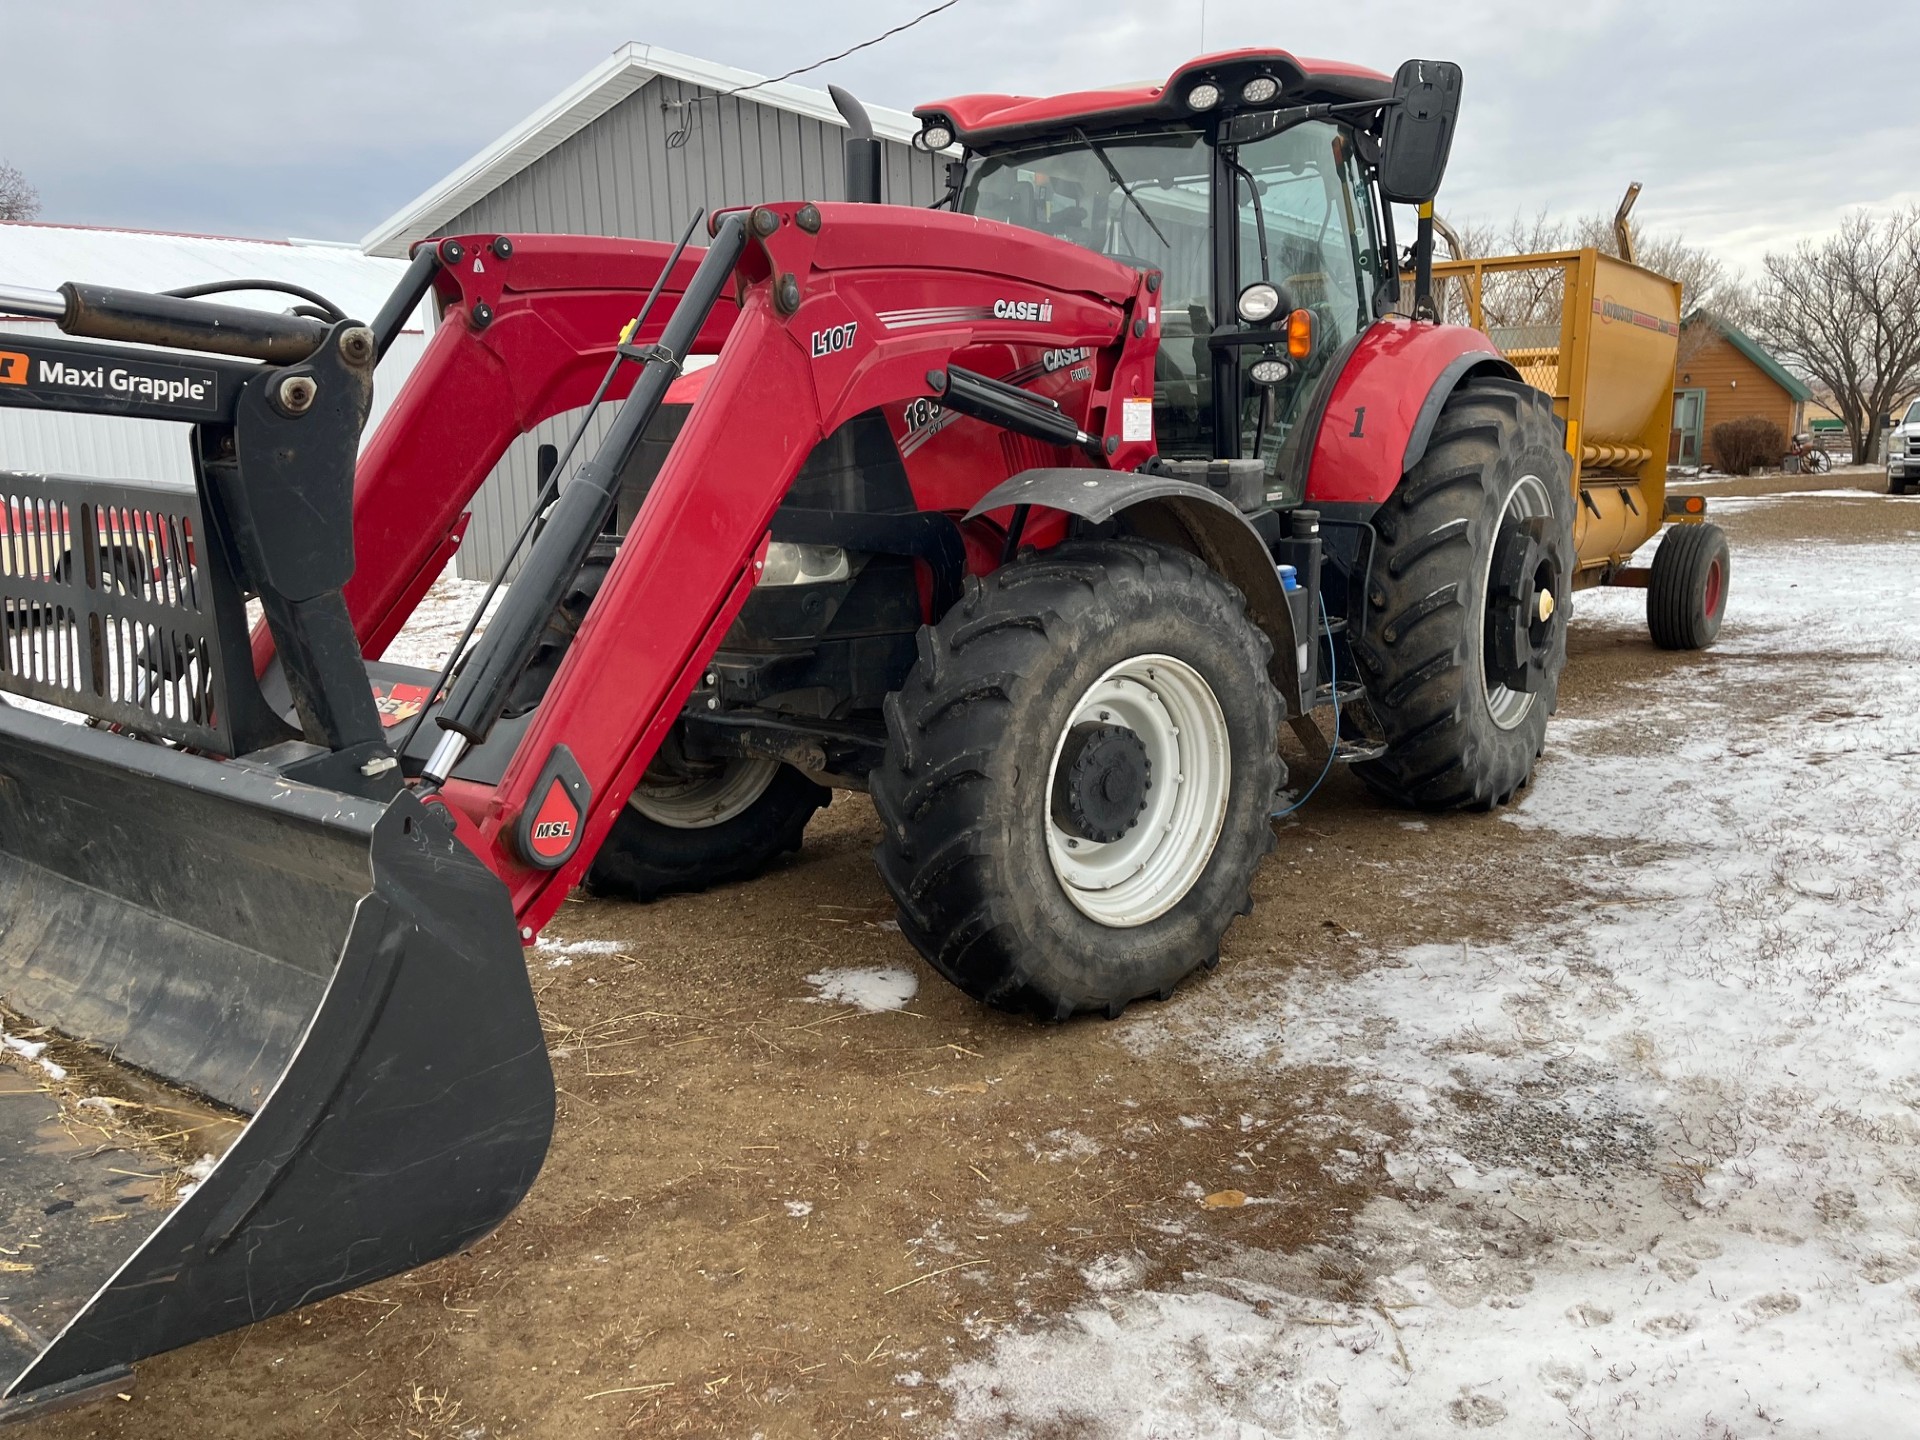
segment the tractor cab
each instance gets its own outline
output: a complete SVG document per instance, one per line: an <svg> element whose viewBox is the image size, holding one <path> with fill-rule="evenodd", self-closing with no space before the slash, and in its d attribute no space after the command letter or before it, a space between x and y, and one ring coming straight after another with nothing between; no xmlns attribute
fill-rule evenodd
<svg viewBox="0 0 1920 1440"><path fill-rule="evenodd" d="M1258 459L1267 502L1284 508L1301 501L1319 404L1361 334L1398 299L1399 272L1387 200L1429 200L1446 154L1442 143L1426 194L1381 193L1386 138L1408 92L1434 83L1408 71L1422 63L1457 104L1458 71L1414 61L1395 79L1364 68L1297 58L1283 51L1245 50L1196 59L1161 85L1103 90L1046 99L978 94L919 108L922 148L962 147L962 159L948 167L953 209L1046 233L1162 276L1161 339L1155 374L1155 429L1159 451L1170 458ZM1429 136L1423 131L1396 145L1403 158ZM1450 138L1452 103L1442 119Z"/></svg>

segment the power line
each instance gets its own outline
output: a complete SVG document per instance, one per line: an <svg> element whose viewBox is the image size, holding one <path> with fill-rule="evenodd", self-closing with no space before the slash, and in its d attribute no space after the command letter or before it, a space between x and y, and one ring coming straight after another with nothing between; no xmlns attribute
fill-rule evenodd
<svg viewBox="0 0 1920 1440"><path fill-rule="evenodd" d="M957 4L959 0L943 0L943 2L909 20L867 40L858 43L836 54L789 71L724 93L720 98L727 98L801 75L847 57L912 28Z"/></svg>
<svg viewBox="0 0 1920 1440"><path fill-rule="evenodd" d="M730 98L805 74L869 48L910 29L957 4L960 0L943 1L909 20L827 57L777 75L710 96L697 96L688 100L663 102L662 110L680 110L687 113L679 128L667 136L667 148L676 149L686 144L697 108L702 101Z"/></svg>

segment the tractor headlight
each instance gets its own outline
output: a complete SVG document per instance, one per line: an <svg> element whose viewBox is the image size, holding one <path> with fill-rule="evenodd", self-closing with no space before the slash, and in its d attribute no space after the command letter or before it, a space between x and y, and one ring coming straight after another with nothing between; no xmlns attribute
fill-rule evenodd
<svg viewBox="0 0 1920 1440"><path fill-rule="evenodd" d="M936 152L946 149L953 143L954 137L952 129L946 124L939 122L933 122L924 127L915 140L916 147L929 152Z"/></svg>
<svg viewBox="0 0 1920 1440"><path fill-rule="evenodd" d="M1270 283L1262 281L1250 284L1241 291L1236 303L1236 311L1242 322L1252 325L1264 322L1280 311L1282 301L1279 289Z"/></svg>
<svg viewBox="0 0 1920 1440"><path fill-rule="evenodd" d="M1279 82L1269 76L1258 76L1246 82L1241 91L1241 98L1244 103L1255 105L1263 105L1273 100L1279 92Z"/></svg>
<svg viewBox="0 0 1920 1440"><path fill-rule="evenodd" d="M1204 81L1190 88L1186 97L1186 102L1191 110L1199 112L1212 109L1220 103L1222 96L1219 86L1211 82Z"/></svg>
<svg viewBox="0 0 1920 1440"><path fill-rule="evenodd" d="M795 586L846 580L852 574L845 549L837 546L774 541L769 546L762 572L756 584L763 587Z"/></svg>

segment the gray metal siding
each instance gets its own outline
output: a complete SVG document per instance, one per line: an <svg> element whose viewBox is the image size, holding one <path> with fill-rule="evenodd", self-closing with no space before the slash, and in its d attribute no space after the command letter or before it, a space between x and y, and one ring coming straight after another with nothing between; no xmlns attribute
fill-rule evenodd
<svg viewBox="0 0 1920 1440"><path fill-rule="evenodd" d="M755 102L749 93L734 98L668 77L658 77L439 228L438 233L569 233L675 240L697 207L714 208L783 199L844 200L843 128ZM489 578L497 571L535 496L537 445L564 445L578 413L547 421L512 446L474 501L472 523L458 560L458 573L467 578ZM883 141L882 195L890 202L927 206L940 194L943 159ZM685 123L686 143L670 149L667 138ZM583 442L583 454L600 438L604 418Z"/></svg>

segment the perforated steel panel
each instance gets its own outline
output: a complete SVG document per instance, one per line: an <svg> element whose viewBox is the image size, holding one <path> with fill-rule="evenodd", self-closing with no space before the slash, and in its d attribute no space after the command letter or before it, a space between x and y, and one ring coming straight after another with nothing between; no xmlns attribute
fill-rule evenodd
<svg viewBox="0 0 1920 1440"><path fill-rule="evenodd" d="M198 494L190 487L0 472L0 620L4 620L4 647L0 649L0 688L141 732L223 752L229 750L224 693Z"/></svg>

